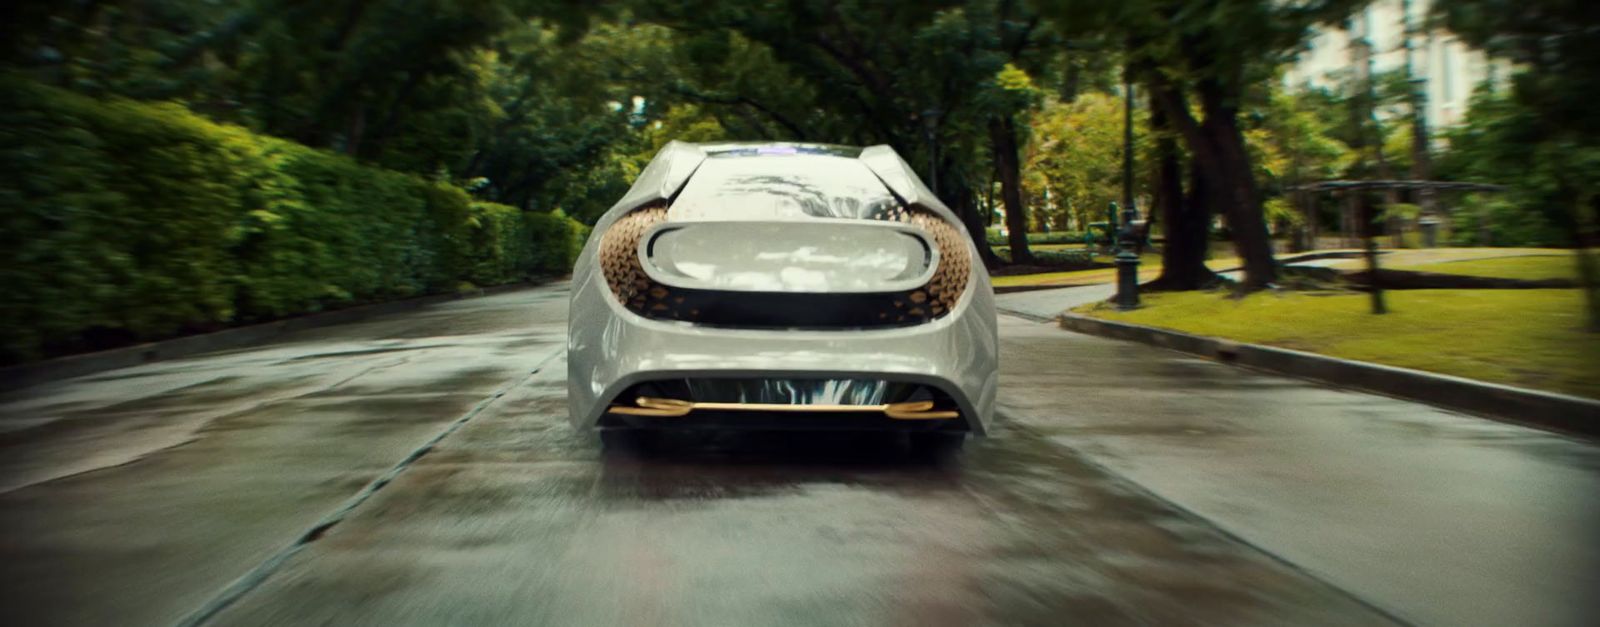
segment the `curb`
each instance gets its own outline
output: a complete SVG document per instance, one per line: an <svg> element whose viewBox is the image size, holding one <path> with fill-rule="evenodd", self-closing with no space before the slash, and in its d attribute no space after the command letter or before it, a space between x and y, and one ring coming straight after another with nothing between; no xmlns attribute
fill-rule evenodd
<svg viewBox="0 0 1600 627"><path fill-rule="evenodd" d="M353 322L372 317L407 311L439 303L488 296L535 286L539 282L520 282L456 293L430 295L395 301L357 306L213 332L187 336L90 353L62 357L0 368L0 391L11 391L42 383L164 360L262 343L285 333L299 330Z"/></svg>
<svg viewBox="0 0 1600 627"><path fill-rule="evenodd" d="M1600 401L1562 394L1540 391L1397 367L1336 358L1318 354L1233 341L1064 313L1057 317L1061 328L1076 332L1144 343L1234 364L1343 387L1355 388L1509 422L1590 437L1600 437Z"/></svg>
<svg viewBox="0 0 1600 627"><path fill-rule="evenodd" d="M1073 283L1069 284L1052 284L1030 285L1002 286L997 286L992 288L995 294L1017 293L1043 290L1092 286L1106 284L1104 283Z"/></svg>

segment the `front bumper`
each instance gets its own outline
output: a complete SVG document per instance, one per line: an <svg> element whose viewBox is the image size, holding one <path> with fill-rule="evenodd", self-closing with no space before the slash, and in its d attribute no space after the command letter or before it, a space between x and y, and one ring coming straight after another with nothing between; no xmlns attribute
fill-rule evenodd
<svg viewBox="0 0 1600 627"><path fill-rule="evenodd" d="M998 339L991 290L985 274L977 271L956 311L929 323L907 327L859 330L767 330L718 328L644 318L622 308L591 263L580 263L574 274L569 326L568 391L570 421L577 428L594 428L619 394L639 383L661 379L685 378L774 377L815 378L845 377L916 383L940 389L953 400L972 434L985 434L993 413L998 384Z"/></svg>

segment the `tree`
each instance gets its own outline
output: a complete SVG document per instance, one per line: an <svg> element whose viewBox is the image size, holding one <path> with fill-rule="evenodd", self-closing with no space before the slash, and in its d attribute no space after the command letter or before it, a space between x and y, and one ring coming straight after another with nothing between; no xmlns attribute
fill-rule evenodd
<svg viewBox="0 0 1600 627"><path fill-rule="evenodd" d="M995 77L993 84L985 91L992 94L987 105L995 112L988 121L990 148L1001 187L1003 203L1006 209L1006 223L1012 263L1032 263L1034 259L1027 244L1028 210L1024 200L1020 142L1023 138L1016 119L1036 106L1040 96L1027 73L1008 63Z"/></svg>
<svg viewBox="0 0 1600 627"><path fill-rule="evenodd" d="M1162 255L1163 264L1161 274L1147 285L1146 289L1176 291L1201 289L1217 281L1215 273L1204 263L1209 253L1210 231L1212 216L1198 165L1191 164L1192 178L1189 196L1184 195L1182 161L1177 138L1164 108L1152 101L1151 112L1151 131L1156 137L1155 162L1155 208L1166 235Z"/></svg>
<svg viewBox="0 0 1600 627"><path fill-rule="evenodd" d="M1480 137L1462 136L1471 145L1460 149L1483 156L1480 162L1508 164L1511 172L1526 171L1514 192L1524 201L1548 213L1568 236L1587 296L1589 328L1600 333L1600 266L1590 251L1600 239L1594 232L1600 222L1600 143L1600 117L1593 114L1593 94L1600 90L1600 28L1600 5L1584 0L1458 0L1434 5L1434 12L1450 30L1495 56L1514 62L1521 69L1514 78L1512 99L1490 106L1479 121Z"/></svg>
<svg viewBox="0 0 1600 627"><path fill-rule="evenodd" d="M1089 222L1104 219L1106 203L1119 197L1121 185L1122 139L1122 103L1120 98L1106 93L1084 93L1071 102L1049 100L1031 117L1032 137L1027 149L1025 170L1036 174L1055 205L1054 212L1048 215L1051 221L1064 227L1084 230ZM1135 127L1142 140L1144 124Z"/></svg>
<svg viewBox="0 0 1600 627"><path fill-rule="evenodd" d="M264 0L108 0L76 3L25 3L14 10L27 30L8 42L6 56L35 79L92 93L108 93L143 99L182 100L199 113L316 147L331 148L383 166L429 175L458 174L478 143L497 130L495 92L506 77L495 73L504 56L498 46L522 33L559 32L564 40L576 39L597 9L570 1L418 0L413 2ZM556 36L537 41L538 46L556 46Z"/></svg>
<svg viewBox="0 0 1600 627"><path fill-rule="evenodd" d="M1583 142L1577 134L1552 133L1546 120L1515 96L1482 91L1474 100L1463 124L1447 133L1450 148L1439 158L1439 173L1447 178L1507 185L1506 198L1492 200L1486 209L1500 209L1494 225L1482 225L1483 216L1471 216L1460 225L1480 220L1480 228L1497 233L1495 245L1545 245L1562 242L1573 245L1578 273L1587 295L1589 326L1600 325L1600 291L1596 288L1597 271L1592 251L1594 222L1592 218L1600 188L1600 146Z"/></svg>
<svg viewBox="0 0 1600 627"><path fill-rule="evenodd" d="M586 179L591 171L604 170L604 158L619 144L630 142L632 135L631 88L617 77L617 54L649 47L652 40L609 25L599 25L575 42L562 43L560 31L536 22L498 37L486 65L489 76L483 99L489 103L490 113L481 117L471 152L451 167L457 178L479 180L477 190L480 196L528 210L546 211L566 204L575 192L574 179ZM580 216L582 211L569 211L569 215Z"/></svg>
<svg viewBox="0 0 1600 627"><path fill-rule="evenodd" d="M722 112L739 109L778 123L788 138L856 144L886 143L896 148L963 220L988 265L999 263L982 237L986 221L977 194L994 173L1002 181L1007 212L1016 221L1014 237L1025 238L1027 222L1019 159L1011 156L1027 139L1018 120L1037 98L1040 77L1054 76L1055 47L1026 4L1017 0L975 0L922 3L804 0L757 7L733 0L707 2L649 2L635 7L640 19L669 26L689 45L697 45L707 52L700 64L709 71L678 70L673 73L684 78L682 92L702 96L698 101L733 130ZM736 62L720 52L725 41L748 42L756 55L771 55L777 74L792 81L787 89L733 90L715 68ZM1012 249L1026 258L1025 239Z"/></svg>
<svg viewBox="0 0 1600 627"><path fill-rule="evenodd" d="M1040 9L1071 37L1098 35L1125 52L1130 72L1147 87L1169 125L1180 134L1204 177L1209 202L1227 218L1236 249L1245 267L1244 289L1258 289L1272 284L1277 273L1263 211L1263 198L1254 174L1240 118L1248 88L1268 77L1270 68L1290 58L1315 23L1341 18L1360 3L1356 0L1320 0L1312 2L1283 3L1270 0L1132 0L1113 4L1083 0L1039 0ZM1191 95L1198 105L1199 118L1190 104Z"/></svg>
<svg viewBox="0 0 1600 627"><path fill-rule="evenodd" d="M1343 102L1327 100L1325 93L1313 90L1285 91L1274 82L1267 84L1250 117L1260 121L1246 134L1255 163L1255 172L1267 193L1279 195L1279 199L1269 199L1266 209L1267 218L1293 227L1295 248L1302 250L1309 248L1317 234L1319 220L1310 194L1294 189L1302 184L1341 177L1357 160L1355 151L1334 136L1333 120L1342 120Z"/></svg>

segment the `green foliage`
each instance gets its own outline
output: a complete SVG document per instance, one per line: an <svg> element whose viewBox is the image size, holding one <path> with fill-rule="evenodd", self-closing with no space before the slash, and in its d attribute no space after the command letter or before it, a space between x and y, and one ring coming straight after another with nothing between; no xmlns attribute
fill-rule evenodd
<svg viewBox="0 0 1600 627"><path fill-rule="evenodd" d="M358 164L351 158L213 123L174 104L143 104L114 98L98 100L10 77L0 78L0 276L7 290L0 298L0 362L325 309L446 290L463 280L484 285L514 281L532 274L564 272L571 262L580 227L562 215L527 214L503 205L475 203L458 187Z"/></svg>
<svg viewBox="0 0 1600 627"><path fill-rule="evenodd" d="M1551 224L1547 217L1531 210L1512 198L1498 194L1473 194L1465 197L1451 207L1451 230L1448 241L1454 246L1483 246L1526 247L1561 246L1570 244L1570 237Z"/></svg>
<svg viewBox="0 0 1600 627"><path fill-rule="evenodd" d="M1600 18L1600 7L1590 0L1453 0L1433 3L1430 9L1443 25L1471 45L1484 49L1492 56L1513 62L1518 69L1514 78L1514 98L1523 107L1537 115L1530 125L1539 137L1554 139L1560 136L1592 147L1600 143L1600 116L1594 115L1594 94L1600 91L1600 32L1594 26Z"/></svg>
<svg viewBox="0 0 1600 627"><path fill-rule="evenodd" d="M0 85L0 204L0 283L6 286L0 311L0 352L10 355L26 354L87 329L115 329L138 336L171 333L186 324L206 325L232 317L231 278L235 265L225 250L234 237L245 183L238 167L252 159L254 148L246 133L209 124L176 106L149 106L120 101L102 103L5 77Z"/></svg>
<svg viewBox="0 0 1600 627"><path fill-rule="evenodd" d="M570 272L573 262L584 245L589 233L588 227L570 218L558 210L550 213L523 213L524 236L529 243L530 256L523 271L543 275L558 275Z"/></svg>
<svg viewBox="0 0 1600 627"><path fill-rule="evenodd" d="M1378 221L1401 220L1409 221L1416 220L1421 214L1421 206L1411 203L1394 203L1383 206L1377 217Z"/></svg>
<svg viewBox="0 0 1600 627"><path fill-rule="evenodd" d="M405 175L371 169L347 159L280 140L263 139L259 162L250 164L255 192L240 208L246 209L239 224L239 242L231 249L239 264L236 274L241 318L267 318L320 309L331 304L408 296L440 287L437 266L452 262L451 249L437 246L436 231L424 222L431 204L448 201L449 195L429 189L426 183Z"/></svg>
<svg viewBox="0 0 1600 627"><path fill-rule="evenodd" d="M1266 200L1263 204L1264 215L1270 223L1277 224L1300 225L1304 223L1305 216L1294 208L1287 197L1279 196Z"/></svg>
<svg viewBox="0 0 1600 627"><path fill-rule="evenodd" d="M1027 234L1027 241L1031 244L1082 244L1084 235L1081 231L1052 231L1048 232L1031 232ZM986 230L986 239L991 246L1007 246L1007 240L1005 236L1001 235L999 227Z"/></svg>
<svg viewBox="0 0 1600 627"><path fill-rule="evenodd" d="M1088 223L1107 220L1108 203L1121 197L1123 137L1123 105L1121 99L1110 94L1089 93L1069 103L1054 101L1048 103L1032 117L1034 132L1024 158L1024 170L1032 184L1028 188L1033 195L1032 203L1036 214L1048 217L1050 224L1057 228L1084 229ZM1148 142L1144 124L1136 119L1136 152ZM1135 178L1135 194L1142 193L1148 181L1145 176ZM1147 165L1152 161L1142 154L1137 161Z"/></svg>
<svg viewBox="0 0 1600 627"><path fill-rule="evenodd" d="M582 245L583 226L559 213L527 213L510 206L484 202L476 202L471 205L472 217L469 221L471 266L466 278L476 285L492 285L525 279L532 275L561 274L567 272Z"/></svg>
<svg viewBox="0 0 1600 627"><path fill-rule="evenodd" d="M1474 99L1463 124L1446 133L1450 149L1439 158L1438 173L1448 179L1507 185L1506 193L1488 197L1473 195L1453 207L1454 239L1461 244L1505 246L1571 245L1573 233L1570 226L1581 213L1578 204L1596 192L1595 181L1600 180L1600 148L1564 138L1545 136L1539 114L1511 95L1482 91Z"/></svg>
<svg viewBox="0 0 1600 627"><path fill-rule="evenodd" d="M1352 148L1337 138L1337 129L1329 119L1339 120L1345 111L1342 102L1329 101L1326 94L1312 91L1289 93L1272 83L1265 91L1263 102L1248 112L1256 122L1244 135L1254 163L1256 177L1269 192L1283 193L1286 187L1314 181L1338 178L1356 161L1357 155ZM1403 140L1409 143L1409 130Z"/></svg>
<svg viewBox="0 0 1600 627"><path fill-rule="evenodd" d="M1058 250L1033 250L1032 254L1037 262L1058 266L1074 264L1087 264L1093 261L1094 253L1091 249L1077 248ZM1009 256L1009 249L996 251Z"/></svg>

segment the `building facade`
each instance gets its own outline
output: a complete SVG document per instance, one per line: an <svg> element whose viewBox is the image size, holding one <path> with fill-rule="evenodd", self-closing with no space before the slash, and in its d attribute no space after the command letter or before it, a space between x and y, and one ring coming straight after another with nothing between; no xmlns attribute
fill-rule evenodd
<svg viewBox="0 0 1600 627"><path fill-rule="evenodd" d="M1368 66L1373 73L1404 70L1409 55L1412 77L1423 84L1427 107L1426 118L1434 130L1461 123L1476 88L1488 80L1498 85L1509 77L1509 66L1503 61L1491 60L1483 52L1469 47L1446 30L1426 28L1432 0L1375 0L1340 28L1321 28L1311 39L1308 47L1286 74L1285 81L1289 87L1333 87L1362 76ZM1362 62L1370 54L1370 64Z"/></svg>

